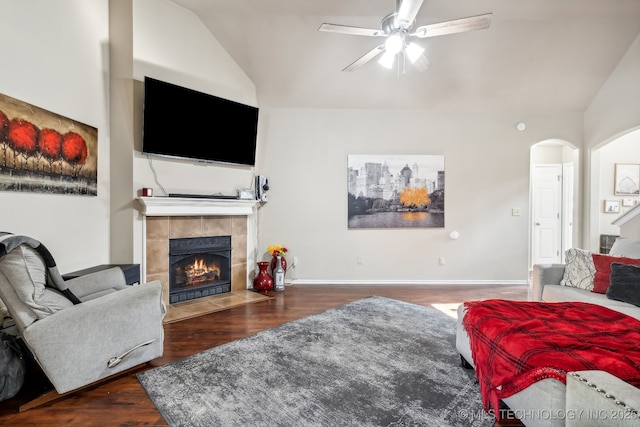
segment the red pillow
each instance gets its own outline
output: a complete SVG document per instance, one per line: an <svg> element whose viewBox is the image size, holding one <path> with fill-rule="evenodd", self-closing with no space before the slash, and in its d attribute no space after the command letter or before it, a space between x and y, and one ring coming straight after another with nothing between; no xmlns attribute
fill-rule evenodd
<svg viewBox="0 0 640 427"><path fill-rule="evenodd" d="M595 268L594 285L592 292L596 293L605 294L610 285L611 265L613 262L617 263L631 265L640 265L640 259L622 257L618 257L600 254L592 254L592 256Z"/></svg>

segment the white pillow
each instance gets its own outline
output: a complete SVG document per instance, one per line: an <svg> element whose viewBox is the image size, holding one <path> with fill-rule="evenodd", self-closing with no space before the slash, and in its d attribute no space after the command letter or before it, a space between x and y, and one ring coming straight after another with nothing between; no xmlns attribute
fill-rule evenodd
<svg viewBox="0 0 640 427"><path fill-rule="evenodd" d="M595 267L592 256L592 253L586 250L577 248L571 248L565 251L565 258L566 262L564 274L562 279L559 285L573 287L592 291L594 285Z"/></svg>

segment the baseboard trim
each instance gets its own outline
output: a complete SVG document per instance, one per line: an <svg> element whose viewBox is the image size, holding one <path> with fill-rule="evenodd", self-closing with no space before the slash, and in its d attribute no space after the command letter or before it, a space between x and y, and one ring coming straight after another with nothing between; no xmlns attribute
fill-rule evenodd
<svg viewBox="0 0 640 427"><path fill-rule="evenodd" d="M528 285L528 280L332 280L310 279L294 279L286 283L289 285L347 285L370 286L407 286L440 285L482 285L499 286Z"/></svg>

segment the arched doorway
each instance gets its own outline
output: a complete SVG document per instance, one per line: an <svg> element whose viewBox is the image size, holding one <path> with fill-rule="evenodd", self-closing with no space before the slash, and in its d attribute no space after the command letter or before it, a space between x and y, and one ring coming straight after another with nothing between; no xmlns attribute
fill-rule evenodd
<svg viewBox="0 0 640 427"><path fill-rule="evenodd" d="M530 160L530 169L531 173L530 186L530 268L535 264L564 263L564 251L573 246L576 229L575 207L577 203L578 164L579 154L577 149L566 141L554 140L542 141L531 147Z"/></svg>

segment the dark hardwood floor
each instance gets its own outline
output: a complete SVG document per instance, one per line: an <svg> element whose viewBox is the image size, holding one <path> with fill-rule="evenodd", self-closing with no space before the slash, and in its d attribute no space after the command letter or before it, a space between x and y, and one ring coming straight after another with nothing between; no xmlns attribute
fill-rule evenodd
<svg viewBox="0 0 640 427"><path fill-rule="evenodd" d="M237 307L165 325L165 344L163 356L129 373L91 388L86 389L44 406L20 413L19 407L48 389L50 385L37 369L31 369L21 392L14 398L0 403L0 425L5 426L163 426L167 425L134 375L146 369L162 365L228 342L251 335L266 329L371 295L382 296L426 306L434 304L458 304L467 300L494 298L526 300L527 292L526 286L473 286L469 285L423 286L299 285L287 287L285 292L269 294L275 297L269 300ZM495 426L521 426L520 422L511 420Z"/></svg>

